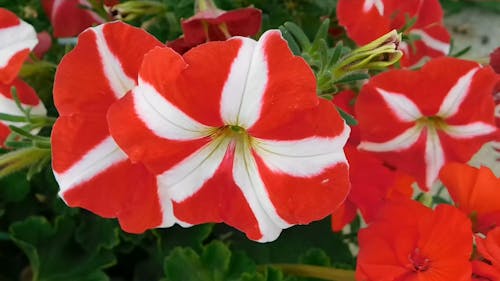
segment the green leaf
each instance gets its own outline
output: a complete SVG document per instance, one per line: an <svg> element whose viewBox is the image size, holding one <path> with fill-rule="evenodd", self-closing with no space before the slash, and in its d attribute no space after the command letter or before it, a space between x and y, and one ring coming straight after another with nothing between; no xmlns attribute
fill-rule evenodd
<svg viewBox="0 0 500 281"><path fill-rule="evenodd" d="M352 126L354 126L358 124L358 122L354 117L343 110L339 107L337 105L337 110L343 119L346 121L347 125Z"/></svg>
<svg viewBox="0 0 500 281"><path fill-rule="evenodd" d="M72 218L65 216L57 218L53 226L43 217L31 217L23 221L12 224L10 228L11 237L15 244L23 250L29 260L33 277L33 281L105 281L110 280L102 270L114 264L116 260L110 251L89 252L77 243L74 238L76 227Z"/></svg>
<svg viewBox="0 0 500 281"><path fill-rule="evenodd" d="M284 26L280 26L279 28L281 32L283 37L287 42L290 49L294 55L300 55L301 53L301 49L299 45L296 41L292 35Z"/></svg>
<svg viewBox="0 0 500 281"><path fill-rule="evenodd" d="M350 83L370 78L370 76L366 73L351 73L353 74L349 74L333 82L336 84Z"/></svg>
<svg viewBox="0 0 500 281"><path fill-rule="evenodd" d="M215 240L204 247L200 255L191 248L186 248L178 247L173 250L169 256L165 259L164 268L166 280L173 281L227 281L247 280L267 280L265 279L259 279L255 264L241 252L233 255L228 246L220 241Z"/></svg>
<svg viewBox="0 0 500 281"><path fill-rule="evenodd" d="M90 252L96 252L102 249L111 249L118 245L120 241L119 238L119 228L117 225L115 220L104 219L87 212L83 213L82 223L78 226L75 237L82 247L86 248Z"/></svg>

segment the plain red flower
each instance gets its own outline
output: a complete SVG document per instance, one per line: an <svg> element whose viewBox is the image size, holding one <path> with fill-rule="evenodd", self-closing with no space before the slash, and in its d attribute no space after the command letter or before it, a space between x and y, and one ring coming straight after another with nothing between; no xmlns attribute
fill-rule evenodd
<svg viewBox="0 0 500 281"><path fill-rule="evenodd" d="M496 227L487 233L486 238L482 238L476 235L476 240L477 250L479 254L479 258L472 261L473 280L496 281L500 280L500 227Z"/></svg>
<svg viewBox="0 0 500 281"><path fill-rule="evenodd" d="M394 170L385 165L371 153L357 150L355 146L349 144L344 148L349 164L349 176L351 183L351 189L346 200L338 210L333 213L332 218L332 227L333 231L341 231L345 225L350 223L355 218L358 208L361 213L365 222L370 223L386 203L391 200L410 199L413 193L413 189L411 186L415 179Z"/></svg>
<svg viewBox="0 0 500 281"><path fill-rule="evenodd" d="M55 124L52 133L52 158L53 170L60 187L60 195L69 206L85 208L103 217L117 217L123 229L128 232L139 233L153 227L168 226L174 223L170 199L159 193L156 176L150 173L141 163L132 163L116 144L109 132L106 116L109 107L121 98L137 84L138 73L144 54L157 46L164 46L159 41L144 31L119 22L115 22L88 29L80 35L76 47L63 58L57 70L54 85L54 101L60 115Z"/></svg>
<svg viewBox="0 0 500 281"><path fill-rule="evenodd" d="M188 19L181 21L183 31L184 35L176 40L167 43L167 45L181 54L198 45L210 41L223 41L233 36L252 36L258 33L261 27L262 18L262 14L261 10L252 7L244 8L228 11L218 9L212 0L196 0L196 14Z"/></svg>
<svg viewBox="0 0 500 281"><path fill-rule="evenodd" d="M106 22L96 13L91 10L91 4L86 0L41 0L42 6L45 12L48 16L53 28L53 34L55 38L66 37L72 37L76 36L87 28L96 25Z"/></svg>
<svg viewBox="0 0 500 281"><path fill-rule="evenodd" d="M358 97L355 107L361 133L360 149L377 153L378 157L397 169L415 177L422 189L428 190L436 180L442 166L449 162L466 162L487 142L494 139L497 130L494 118L494 102L491 94L497 77L490 67L482 67L474 62L445 57L432 60L418 71L402 70L391 70L373 77L362 89Z"/></svg>
<svg viewBox="0 0 500 281"><path fill-rule="evenodd" d="M36 33L33 27L27 23L21 20L13 13L0 7L0 84L10 84L17 76L24 62L33 48L37 45L38 41Z"/></svg>
<svg viewBox="0 0 500 281"><path fill-rule="evenodd" d="M206 43L190 50L182 56L168 48L156 48L145 56L139 75L139 85L130 93L111 108L108 117L112 136L133 161L142 162L159 177L160 188L172 197L175 217L186 224L197 224L209 222L224 222L245 232L249 238L263 242L275 240L282 230L296 224L306 224L331 214L345 198L349 189L347 160L342 149L349 135L349 129L331 102L317 98L315 77L311 69L301 57L294 56L278 30L267 31L258 41L243 37L234 37L226 41Z"/></svg>
<svg viewBox="0 0 500 281"><path fill-rule="evenodd" d="M440 174L440 179L447 189L456 206L473 220L474 231L486 233L492 228L496 226L500 226L500 198L498 195L500 191L500 179L496 177L490 169L486 167L475 168L462 163L451 163L444 166Z"/></svg>
<svg viewBox="0 0 500 281"><path fill-rule="evenodd" d="M359 245L356 273L356 280L361 281L465 281L471 280L471 266L469 259L472 253L472 234L470 222L465 215L455 208L448 205L438 205L435 210L426 207L415 201L409 200L400 200L386 205L377 220L364 229L360 230L358 237Z"/></svg>
<svg viewBox="0 0 500 281"><path fill-rule="evenodd" d="M339 19L339 23L346 28L348 36L360 45L364 45L394 29L400 30L407 24L409 19L416 18L414 25L405 31L405 35L411 37L418 37L411 45L405 42L399 45L404 53L401 63L404 66L412 66L420 63L423 58L430 57L430 58L448 55L450 47L450 37L443 24L443 12L438 0L339 0L337 8L337 15Z"/></svg>

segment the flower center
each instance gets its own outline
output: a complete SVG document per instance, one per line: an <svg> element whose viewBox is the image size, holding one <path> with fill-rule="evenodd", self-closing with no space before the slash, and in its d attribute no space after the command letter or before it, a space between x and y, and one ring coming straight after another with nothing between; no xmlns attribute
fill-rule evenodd
<svg viewBox="0 0 500 281"><path fill-rule="evenodd" d="M418 272L422 272L426 271L430 268L431 260L421 254L419 248L415 248L412 253L408 256L409 260L411 263L414 271Z"/></svg>
<svg viewBox="0 0 500 281"><path fill-rule="evenodd" d="M423 126L429 127L437 129L445 129L445 128L447 125L445 121L442 117L438 116L427 116L419 118L416 122Z"/></svg>
<svg viewBox="0 0 500 281"><path fill-rule="evenodd" d="M221 138L227 138L231 139L236 142L243 142L249 144L253 143L252 142L252 137L247 133L246 129L237 125L226 125L219 128L212 134L212 138L214 139Z"/></svg>

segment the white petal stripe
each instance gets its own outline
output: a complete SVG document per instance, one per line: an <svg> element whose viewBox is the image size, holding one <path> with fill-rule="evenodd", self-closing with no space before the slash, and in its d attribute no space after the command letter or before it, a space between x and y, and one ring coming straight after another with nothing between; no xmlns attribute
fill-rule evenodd
<svg viewBox="0 0 500 281"><path fill-rule="evenodd" d="M347 161L344 154L343 149L349 135L350 128L346 125L342 134L336 137L329 138L321 137L314 137L293 141L282 141L258 140L254 147L255 151L262 159L268 168L272 171L286 174L297 177L310 177L315 176L321 173L327 168L337 163L346 163Z"/></svg>
<svg viewBox="0 0 500 281"><path fill-rule="evenodd" d="M428 188L431 188L434 183L438 177L439 172L443 165L444 165L445 157L439 137L435 129L430 127L428 127L425 151L426 173L426 177L425 181Z"/></svg>
<svg viewBox="0 0 500 281"><path fill-rule="evenodd" d="M135 86L135 80L130 77L126 75L121 64L119 60L111 51L108 46L105 38L103 32L103 25L101 25L90 29L95 33L98 52L100 56L102 65L105 75L116 98L119 99Z"/></svg>
<svg viewBox="0 0 500 281"><path fill-rule="evenodd" d="M475 122L470 124L462 125L448 125L443 129L445 133L455 138L462 139L472 138L478 136L487 135L496 131L497 129L496 127L482 122Z"/></svg>
<svg viewBox="0 0 500 281"><path fill-rule="evenodd" d="M60 191L59 194L64 194L64 192L72 188L93 178L107 169L112 166L128 159L125 153L121 151L113 139L109 136L100 143L86 153L80 160L76 162L67 170L61 173L54 170L54 174L60 187Z"/></svg>
<svg viewBox="0 0 500 281"><path fill-rule="evenodd" d="M464 75L458 79L456 83L450 90L447 94L443 101L437 114L439 116L443 118L447 118L457 113L462 103L469 91L473 76L477 72L479 68L474 68L469 71Z"/></svg>
<svg viewBox="0 0 500 281"><path fill-rule="evenodd" d="M384 15L384 2L383 4L382 0L365 0L363 7L363 12L366 13L370 11L374 5L377 10L378 12L381 16Z"/></svg>
<svg viewBox="0 0 500 281"><path fill-rule="evenodd" d="M401 151L408 148L412 146L417 141L420 136L422 130L422 126L415 125L394 138L386 142L380 143L371 142L363 141L359 144L358 148L364 150L376 152Z"/></svg>
<svg viewBox="0 0 500 281"><path fill-rule="evenodd" d="M0 28L0 68L6 67L10 60L16 53L25 49L31 50L35 47L38 42L37 36L35 31L33 27L29 24L21 20L20 24L10 27L4 28Z"/></svg>
<svg viewBox="0 0 500 281"><path fill-rule="evenodd" d="M168 193L174 201L181 202L196 193L204 184L208 180L213 177L225 156L228 146L232 139L222 137L212 141L192 154L177 165L158 176L161 189L168 189Z"/></svg>
<svg viewBox="0 0 500 281"><path fill-rule="evenodd" d="M243 44L239 51L238 55L233 63L227 80L224 86L221 101L221 115L226 124L237 125L245 128L249 128L259 120L263 100L268 80L268 68L266 59L265 48L268 37L278 31L268 31L261 36L260 40L256 43L251 39L238 37L234 40L241 40Z"/></svg>
<svg viewBox="0 0 500 281"><path fill-rule="evenodd" d="M444 55L448 55L450 50L450 44L446 42L440 41L426 33L426 32L420 29L412 29L409 34L413 34L419 36L421 40L424 44L430 48L435 50L443 54Z"/></svg>
<svg viewBox="0 0 500 281"><path fill-rule="evenodd" d="M239 142L236 147L233 171L233 177L235 182L239 187L253 212L258 222L260 230L263 236L258 242L266 242L273 241L278 237L281 232L281 229L287 228L291 226L278 215L276 210L270 199L264 184L261 178L254 158L250 153L250 149L245 143Z"/></svg>
<svg viewBox="0 0 500 281"><path fill-rule="evenodd" d="M380 88L376 88L377 92L380 94L391 111L396 115L399 120L406 122L412 122L423 116L422 115L415 103L408 98L404 95L399 93L390 92Z"/></svg>
<svg viewBox="0 0 500 281"><path fill-rule="evenodd" d="M161 96L153 86L142 80L139 80L139 85L132 91L135 111L139 117L153 133L160 137L172 140L189 140L198 139L210 135L214 129L198 122L190 117Z"/></svg>

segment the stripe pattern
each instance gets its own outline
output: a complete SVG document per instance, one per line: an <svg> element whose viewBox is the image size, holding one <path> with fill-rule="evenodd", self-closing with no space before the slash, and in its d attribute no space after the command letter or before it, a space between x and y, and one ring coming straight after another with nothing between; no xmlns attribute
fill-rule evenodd
<svg viewBox="0 0 500 281"><path fill-rule="evenodd" d="M22 65L32 49L35 47L38 42L36 33L33 27L27 23L21 20L13 13L0 7L0 83L7 84L11 83L17 75Z"/></svg>
<svg viewBox="0 0 500 281"><path fill-rule="evenodd" d="M84 208L104 217L118 218L123 229L128 232L139 233L151 228L172 225L175 221L172 210L172 201L164 194L159 193L157 178L146 169L143 164L132 163L110 135L106 119L108 108L122 97L137 84L137 76L142 57L151 49L162 44L144 31L119 22L115 22L88 29L82 33L75 48L64 57L56 73L54 88L54 101L60 115L52 131L53 170L60 187L60 195L69 206ZM141 42L140 46L127 44L130 42Z"/></svg>
<svg viewBox="0 0 500 281"><path fill-rule="evenodd" d="M169 48L154 49L145 56L139 76L139 83L129 94L111 107L108 116L111 133L119 145L132 159L143 163L158 176L161 190L172 198L174 214L181 224L190 225L209 222L224 222L244 232L250 239L262 242L274 241L282 230L296 224L306 224L331 214L345 198L349 188L346 159L342 149L349 135L349 130L331 103L316 98L314 75L305 62L292 54L279 31L272 30L263 34L259 41L236 36L226 42L210 42L188 52L182 57ZM169 62L170 71L166 72L161 62Z"/></svg>
<svg viewBox="0 0 500 281"><path fill-rule="evenodd" d="M491 97L495 79L491 69L481 67L474 63L451 58L434 59L424 66L422 70L417 72L403 71L390 71L374 78L363 88L356 105L356 110L360 123L362 138L359 148L368 151L374 152L391 164L415 176L424 190L430 189L437 179L441 166L450 161L466 162L476 153L483 144L494 137L496 130L493 115L493 101ZM469 105L481 105L481 113ZM450 73L442 74L442 69L449 69ZM397 85L392 81L403 81Z"/></svg>

